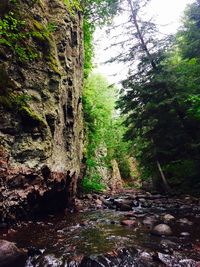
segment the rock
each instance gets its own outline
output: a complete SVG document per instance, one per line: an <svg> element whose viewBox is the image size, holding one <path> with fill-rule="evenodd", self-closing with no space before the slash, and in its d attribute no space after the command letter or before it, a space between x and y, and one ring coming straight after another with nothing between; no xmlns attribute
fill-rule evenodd
<svg viewBox="0 0 200 267"><path fill-rule="evenodd" d="M187 237L190 236L190 233L186 232L182 232L180 235L183 237Z"/></svg>
<svg viewBox="0 0 200 267"><path fill-rule="evenodd" d="M123 203L117 203L117 210L124 211L128 211L132 210L132 209L131 205L130 205Z"/></svg>
<svg viewBox="0 0 200 267"><path fill-rule="evenodd" d="M113 209L114 208L113 203L109 201L104 199L103 202L104 206L109 207L107 208Z"/></svg>
<svg viewBox="0 0 200 267"><path fill-rule="evenodd" d="M122 225L131 227L132 226L136 226L137 225L137 221L133 220L125 220L121 221L121 223Z"/></svg>
<svg viewBox="0 0 200 267"><path fill-rule="evenodd" d="M186 218L182 218L177 221L178 222L184 225L189 225L189 226L193 225L193 222L190 221Z"/></svg>
<svg viewBox="0 0 200 267"><path fill-rule="evenodd" d="M91 200L93 199L93 196L91 194L87 194L85 197L86 199Z"/></svg>
<svg viewBox="0 0 200 267"><path fill-rule="evenodd" d="M1 267L14 266L12 267L17 266L15 267L22 265L20 266L24 266L23 264L25 263L27 256L27 254L25 250L17 248L15 244L11 242L4 240L0 240L0 265Z"/></svg>
<svg viewBox="0 0 200 267"><path fill-rule="evenodd" d="M112 171L111 178L109 184L112 192L116 192L120 190L122 190L123 186L123 179L122 181L121 175L119 169L118 163L114 158L111 162L112 167Z"/></svg>
<svg viewBox="0 0 200 267"><path fill-rule="evenodd" d="M7 216L11 213L16 214L16 221L25 217L21 211L22 207L33 216L32 208L28 208L27 202L30 191L36 185L40 197L46 192L53 197L50 199L44 198L43 204L38 198L32 199L33 206L41 204L42 213L47 203L46 211L55 207L64 209L61 205L65 206L67 198L75 195L77 190L77 181L80 171L83 146L83 118L82 114L83 60L82 15L78 11L71 15L63 1L45 1L41 4L37 1L18 1L0 0L0 14L3 7L1 2L6 2L9 7L8 12L17 8L13 2L17 2L18 17L26 17L27 22L22 27L22 32L31 33L34 29L39 33L45 26L49 20L54 21L56 25L60 25L59 31L52 31L50 39L40 34L40 38L35 36L27 39L30 50L25 52L27 57L26 64L23 64L17 53L13 53L12 48L4 49L5 45L0 44L0 92L1 96L0 107L0 181L3 181L7 189L6 194L11 194L3 197L3 221L11 223ZM66 198L62 200L62 194L50 192L51 186L62 181L62 186L68 170L73 178ZM37 58L33 63L28 59L31 55L30 51L34 51ZM14 196L18 197L17 205L9 199ZM24 197L19 197L23 191ZM21 48L25 45L26 41Z"/></svg>
<svg viewBox="0 0 200 267"><path fill-rule="evenodd" d="M134 200L132 204L134 208L135 207L138 207L139 206L139 202L136 200Z"/></svg>
<svg viewBox="0 0 200 267"><path fill-rule="evenodd" d="M145 252L142 252L139 256L142 261L146 263L146 262L150 262L154 259L152 257L149 253Z"/></svg>
<svg viewBox="0 0 200 267"><path fill-rule="evenodd" d="M95 202L97 206L102 206L103 203L102 200L99 199L95 199Z"/></svg>
<svg viewBox="0 0 200 267"><path fill-rule="evenodd" d="M135 213L132 211L130 211L126 213L125 212L124 216L130 218L131 217L135 217Z"/></svg>
<svg viewBox="0 0 200 267"><path fill-rule="evenodd" d="M151 203L146 201L147 202L143 202L141 205L141 207L146 208L150 208L151 207Z"/></svg>
<svg viewBox="0 0 200 267"><path fill-rule="evenodd" d="M172 220L175 220L175 217L170 214L166 214L163 216L163 220L166 222L168 222Z"/></svg>
<svg viewBox="0 0 200 267"><path fill-rule="evenodd" d="M88 221L86 220L82 221L78 224L83 227L88 225Z"/></svg>
<svg viewBox="0 0 200 267"><path fill-rule="evenodd" d="M160 243L160 247L163 249L174 249L178 247L178 244L170 240L166 239L162 239Z"/></svg>
<svg viewBox="0 0 200 267"><path fill-rule="evenodd" d="M172 235L172 231L170 227L171 226L169 226L165 224L158 224L160 225L156 225L151 232L152 234L160 236L164 235L167 236Z"/></svg>
<svg viewBox="0 0 200 267"><path fill-rule="evenodd" d="M145 203L146 202L146 198L140 198L138 199L140 203Z"/></svg>
<svg viewBox="0 0 200 267"><path fill-rule="evenodd" d="M156 222L156 221L155 217L146 217L143 221L142 223L147 227L151 229L154 225Z"/></svg>

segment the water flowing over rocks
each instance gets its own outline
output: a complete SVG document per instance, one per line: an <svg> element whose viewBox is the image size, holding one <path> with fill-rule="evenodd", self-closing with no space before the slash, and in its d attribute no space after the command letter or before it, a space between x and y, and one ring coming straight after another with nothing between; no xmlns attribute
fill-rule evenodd
<svg viewBox="0 0 200 267"><path fill-rule="evenodd" d="M164 266L175 267L198 267L200 262L200 219L199 198L195 197L185 200L185 197L177 197L148 194L131 190L125 190L127 191L112 195L101 195L93 194L83 195L81 199L76 200L79 206L79 212L68 210L58 216L52 215L43 220L36 222L29 221L20 223L13 228L12 231L2 230L3 238L9 241L15 242L19 248L27 248L29 257L24 267L45 267L49 266L62 267L84 267L88 266L115 267L130 267L134 266L147 267L160 267ZM122 211L118 209L117 203L122 203L130 205L131 211ZM152 230L159 227L160 234L152 235ZM142 207L145 202L148 202L148 207ZM138 202L137 206L133 205L134 201ZM170 219L166 224L166 218ZM170 228L170 235L167 234Z"/></svg>

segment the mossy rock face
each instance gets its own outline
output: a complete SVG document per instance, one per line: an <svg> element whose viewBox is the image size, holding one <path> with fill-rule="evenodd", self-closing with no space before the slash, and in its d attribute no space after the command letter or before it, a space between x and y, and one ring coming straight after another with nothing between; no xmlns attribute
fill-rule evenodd
<svg viewBox="0 0 200 267"><path fill-rule="evenodd" d="M58 62L55 57L56 56L50 55L49 54L48 58L47 58L49 62L48 61L49 65L54 72L60 76L62 75L59 69Z"/></svg>
<svg viewBox="0 0 200 267"><path fill-rule="evenodd" d="M22 122L27 126L32 127L41 126L39 127L46 128L47 126L47 124L45 120L38 114L32 109L30 108L26 102L26 100L23 100L23 94L18 94L11 92L8 93L3 95L0 95L0 104L5 108L13 112L17 112L21 117L22 118Z"/></svg>
<svg viewBox="0 0 200 267"><path fill-rule="evenodd" d="M47 127L47 124L45 120L39 115L29 107L27 106L22 106L19 110L19 112L22 118L23 123L27 125L26 126L34 127L39 126L45 128Z"/></svg>
<svg viewBox="0 0 200 267"><path fill-rule="evenodd" d="M31 35L34 41L41 49L44 55L49 55L50 53L51 47L50 32L48 32L48 29L40 22L34 19L31 20L33 31L32 30Z"/></svg>

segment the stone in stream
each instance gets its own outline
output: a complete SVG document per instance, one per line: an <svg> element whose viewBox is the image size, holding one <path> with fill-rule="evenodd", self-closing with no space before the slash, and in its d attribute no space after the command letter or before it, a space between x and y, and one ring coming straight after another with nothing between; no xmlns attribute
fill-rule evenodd
<svg viewBox="0 0 200 267"><path fill-rule="evenodd" d="M171 226L169 226L166 224L159 224L155 226L151 232L152 234L160 236L164 235L167 236L172 235L172 231L170 227Z"/></svg>
<svg viewBox="0 0 200 267"><path fill-rule="evenodd" d="M181 234L179 234L183 237L187 237L190 236L190 233L186 232L181 232Z"/></svg>
<svg viewBox="0 0 200 267"><path fill-rule="evenodd" d="M95 204L100 207L104 204L103 203L102 200L98 199L95 199Z"/></svg>
<svg viewBox="0 0 200 267"><path fill-rule="evenodd" d="M128 211L132 210L132 209L131 205L130 205L123 203L118 203L117 206L117 210L122 211Z"/></svg>
<svg viewBox="0 0 200 267"><path fill-rule="evenodd" d="M128 227L136 226L137 225L137 221L133 220L125 220L121 221L121 224L125 226L130 226Z"/></svg>
<svg viewBox="0 0 200 267"><path fill-rule="evenodd" d="M146 217L143 221L142 223L144 223L142 224L151 229L152 229L152 228L156 222L156 221L155 217Z"/></svg>
<svg viewBox="0 0 200 267"><path fill-rule="evenodd" d="M141 260L143 260L141 261L145 263L152 262L153 261L153 257L147 252L143 251L145 252L143 252L139 255L140 259Z"/></svg>
<svg viewBox="0 0 200 267"><path fill-rule="evenodd" d="M15 267L20 266L24 266L23 264L25 263L27 256L26 250L17 248L17 246L12 242L11 242L4 240L0 240L0 266L3 267L11 266Z"/></svg>
<svg viewBox="0 0 200 267"><path fill-rule="evenodd" d="M176 249L177 249L179 245L176 243L170 240L166 239L162 239L160 242L160 246L162 249L166 249L170 250L173 249L171 250Z"/></svg>
<svg viewBox="0 0 200 267"><path fill-rule="evenodd" d="M109 201L104 199L102 202L103 202L103 205L110 209L114 209L114 207L113 203Z"/></svg>
<svg viewBox="0 0 200 267"><path fill-rule="evenodd" d="M165 214L163 217L163 220L166 222L168 222L176 219L175 218L173 215L169 214Z"/></svg>
<svg viewBox="0 0 200 267"><path fill-rule="evenodd" d="M193 222L190 221L186 218L182 218L177 221L178 222L183 225L189 225L189 226L193 225Z"/></svg>
<svg viewBox="0 0 200 267"><path fill-rule="evenodd" d="M133 207L138 207L139 206L139 202L136 200L134 200L132 204Z"/></svg>

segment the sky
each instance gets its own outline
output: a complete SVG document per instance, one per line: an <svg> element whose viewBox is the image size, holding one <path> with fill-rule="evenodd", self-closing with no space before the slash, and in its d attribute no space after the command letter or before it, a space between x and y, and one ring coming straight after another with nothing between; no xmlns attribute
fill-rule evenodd
<svg viewBox="0 0 200 267"><path fill-rule="evenodd" d="M95 60L94 62L96 66L95 72L101 73L106 76L109 82L117 84L121 80L126 77L127 68L125 68L123 63L119 63L115 62L111 64L102 63L108 60L118 52L116 48L105 49L111 44L111 40L112 35L106 35L106 28L101 29L97 29L94 36L95 50ZM167 34L172 34L176 32L181 23L181 19L183 15L184 10L188 4L193 3L195 0L152 0L149 6L148 13L150 17L154 16L156 24L160 25L159 29L162 33ZM117 16L114 21L117 24L122 21L126 19L124 16ZM112 34L115 35L114 31Z"/></svg>

